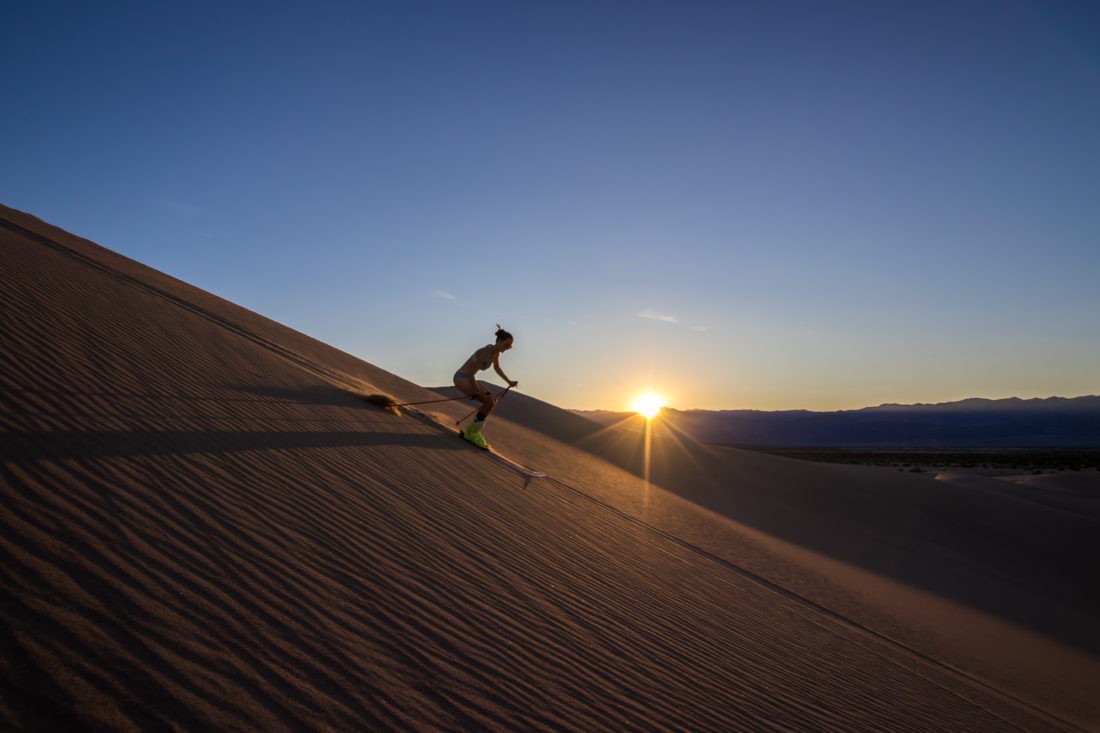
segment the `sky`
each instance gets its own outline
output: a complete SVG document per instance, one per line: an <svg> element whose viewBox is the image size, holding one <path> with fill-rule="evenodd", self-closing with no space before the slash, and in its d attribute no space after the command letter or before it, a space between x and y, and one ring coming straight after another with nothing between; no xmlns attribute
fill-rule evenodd
<svg viewBox="0 0 1100 733"><path fill-rule="evenodd" d="M454 370L502 324L517 338L500 363L522 392L568 409L626 409L637 393L652 388L678 409L855 409L876 404L1100 394L1100 4L1057 0L616 2L143 2L39 2L6 5L0 35L5 92L0 124L0 200L426 386L448 385Z"/></svg>

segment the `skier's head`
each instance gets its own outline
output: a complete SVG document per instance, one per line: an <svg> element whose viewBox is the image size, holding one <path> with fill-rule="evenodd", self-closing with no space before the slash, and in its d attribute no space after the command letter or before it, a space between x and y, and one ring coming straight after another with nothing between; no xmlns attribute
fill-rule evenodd
<svg viewBox="0 0 1100 733"><path fill-rule="evenodd" d="M500 324L497 324L496 339L496 344L502 346L506 349L511 347L513 343L513 336L507 331L500 327Z"/></svg>

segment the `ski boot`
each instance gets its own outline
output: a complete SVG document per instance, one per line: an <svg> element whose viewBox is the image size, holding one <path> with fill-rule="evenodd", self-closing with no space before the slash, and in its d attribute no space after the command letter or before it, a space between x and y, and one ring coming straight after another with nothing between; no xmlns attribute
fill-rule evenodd
<svg viewBox="0 0 1100 733"><path fill-rule="evenodd" d="M481 427L483 423L475 420L462 431L462 436L467 440L483 450L488 450L489 446L481 433Z"/></svg>

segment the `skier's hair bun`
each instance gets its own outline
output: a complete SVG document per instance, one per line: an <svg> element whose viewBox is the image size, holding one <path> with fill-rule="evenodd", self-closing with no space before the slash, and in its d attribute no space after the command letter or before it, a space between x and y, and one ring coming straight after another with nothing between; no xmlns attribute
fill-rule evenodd
<svg viewBox="0 0 1100 733"><path fill-rule="evenodd" d="M498 329L495 334L497 342L509 340L513 340L513 336L507 331L502 328L500 324L496 324Z"/></svg>

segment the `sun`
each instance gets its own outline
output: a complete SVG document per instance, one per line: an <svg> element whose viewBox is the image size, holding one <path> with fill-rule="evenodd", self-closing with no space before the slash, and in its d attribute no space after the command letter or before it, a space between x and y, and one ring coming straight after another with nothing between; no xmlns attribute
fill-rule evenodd
<svg viewBox="0 0 1100 733"><path fill-rule="evenodd" d="M648 420L656 416L660 411L664 405L664 399L658 395L652 392L647 392L638 396L632 404L632 409L643 416Z"/></svg>

